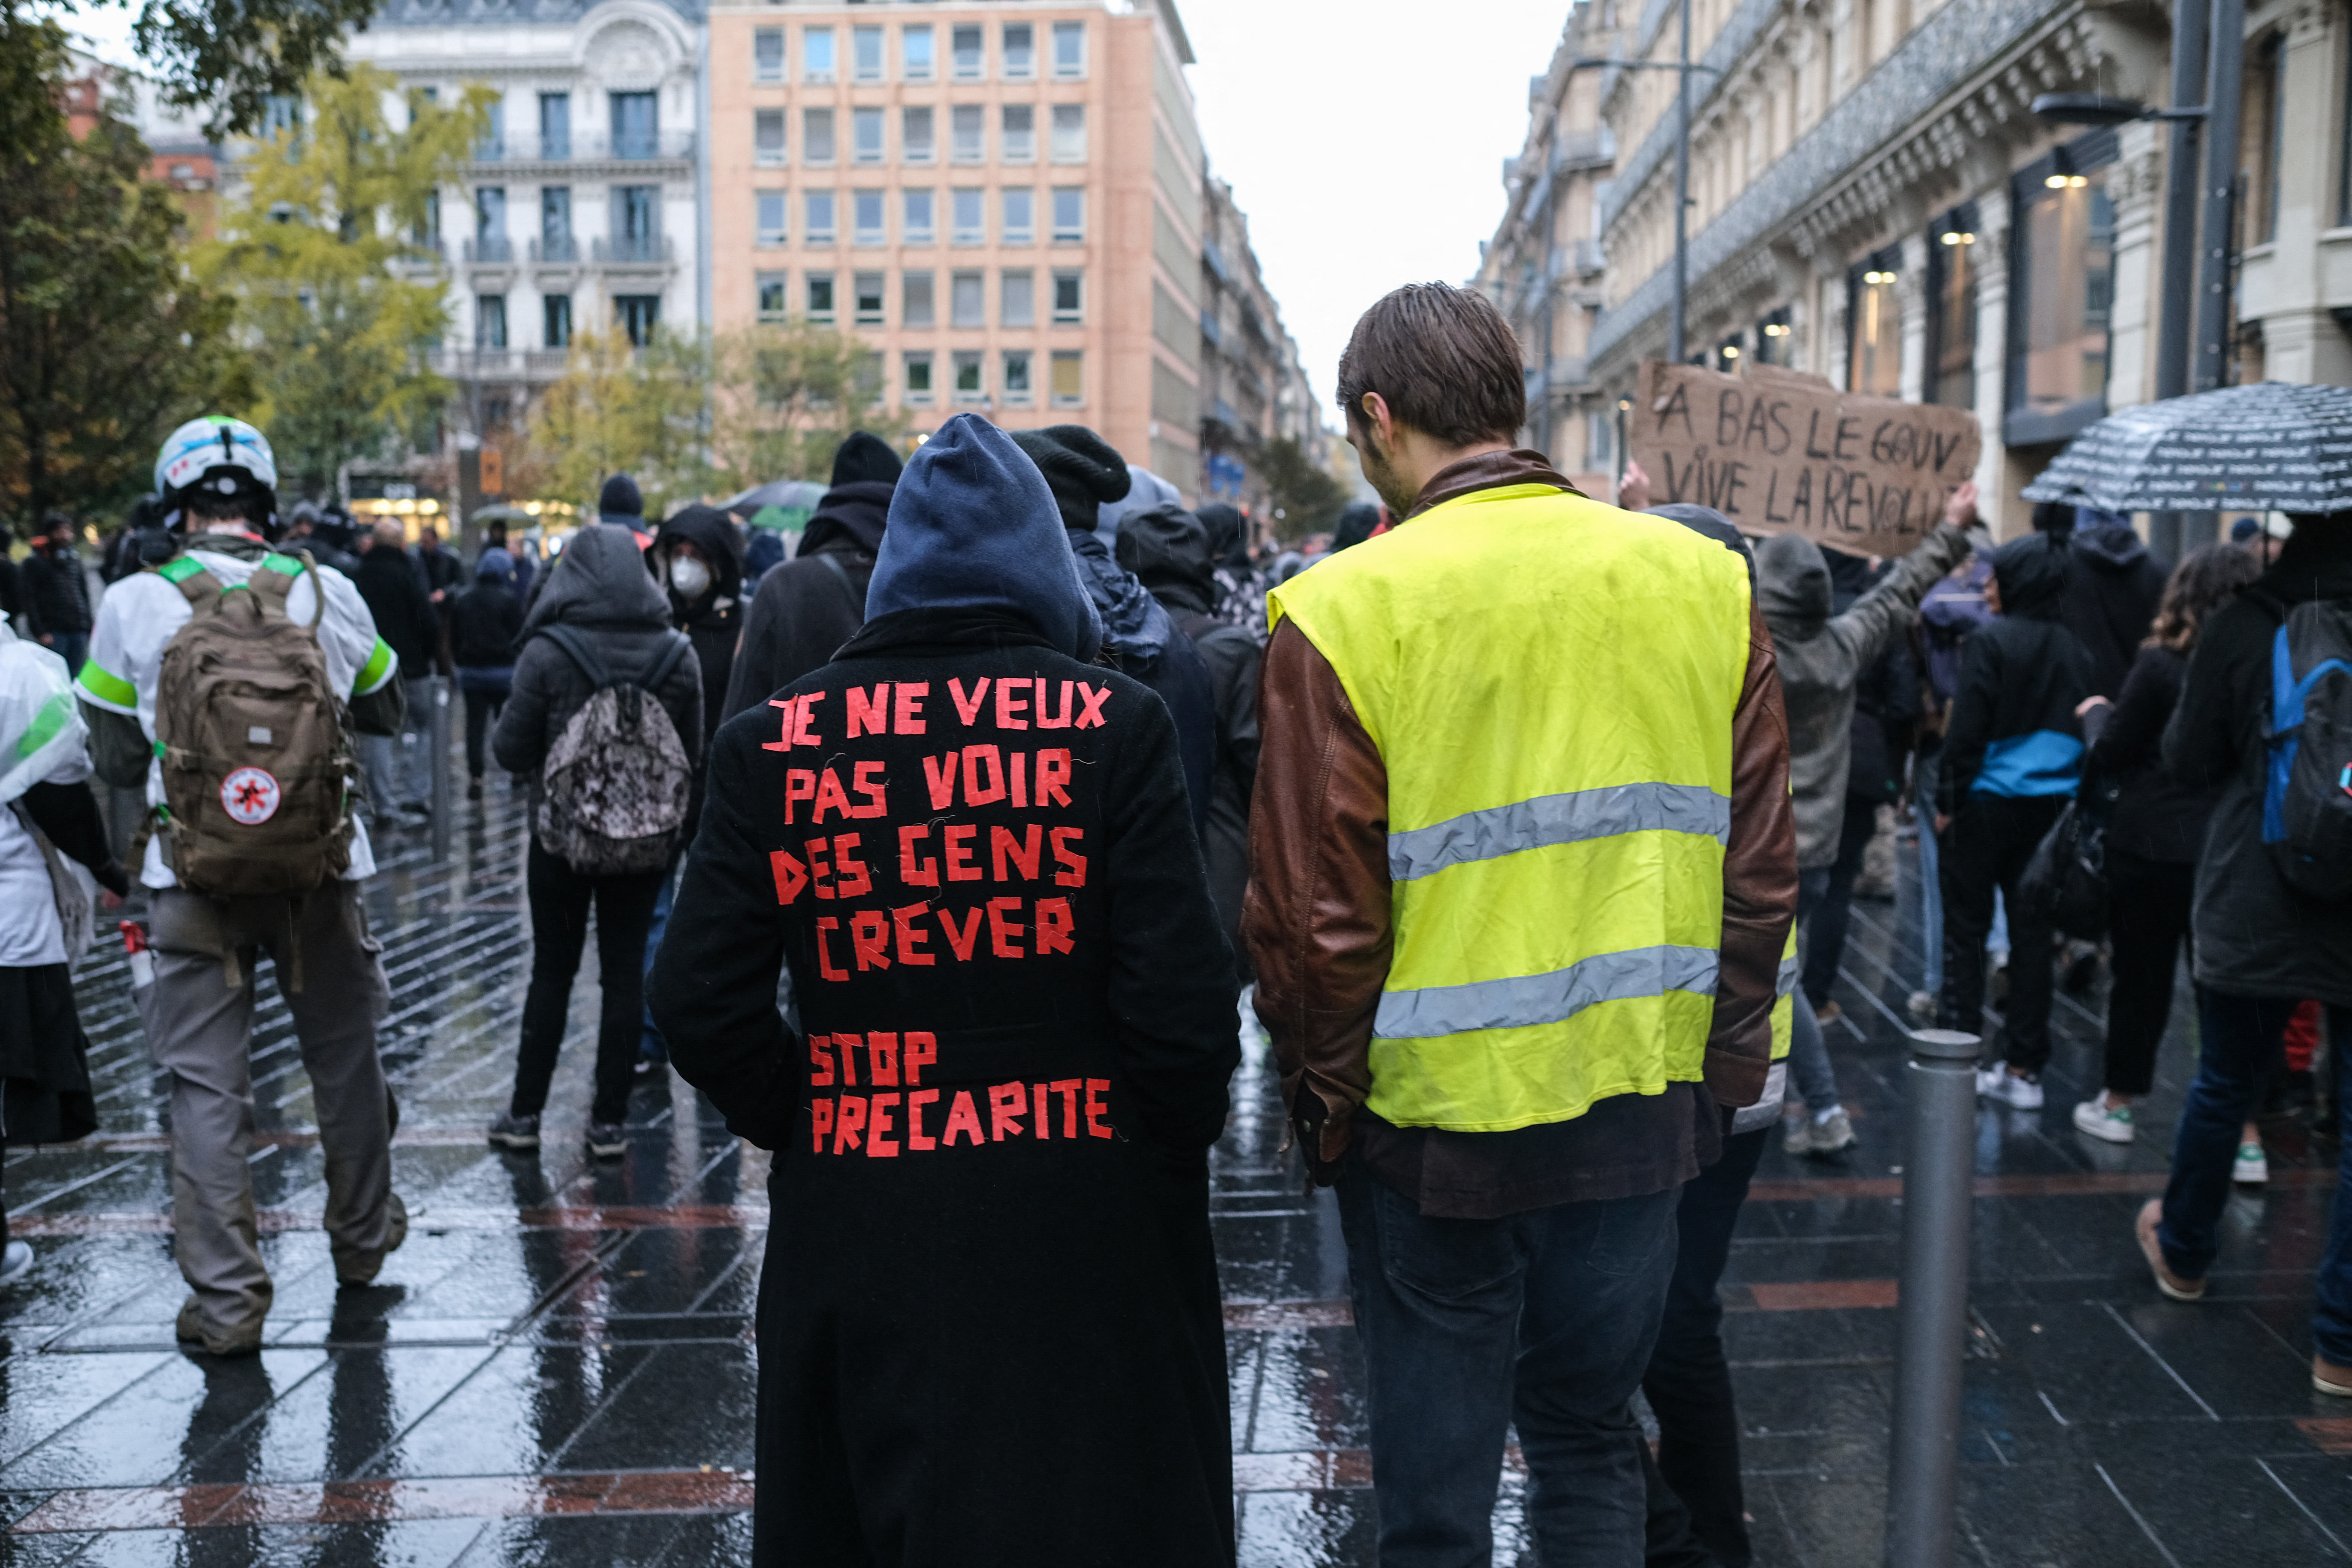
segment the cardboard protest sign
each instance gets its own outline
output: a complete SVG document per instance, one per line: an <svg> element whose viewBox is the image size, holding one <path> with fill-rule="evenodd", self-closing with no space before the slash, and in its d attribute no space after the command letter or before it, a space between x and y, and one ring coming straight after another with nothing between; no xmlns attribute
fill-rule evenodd
<svg viewBox="0 0 2352 1568"><path fill-rule="evenodd" d="M1950 491L1973 476L1982 440L1973 411L1843 394L1816 377L1761 367L1759 374L1737 376L1653 360L1643 363L1627 427L1631 455L1651 477L1653 503L1696 502L1721 512L1747 532L1798 532L1850 553L1887 556L1907 553L1937 524Z"/></svg>

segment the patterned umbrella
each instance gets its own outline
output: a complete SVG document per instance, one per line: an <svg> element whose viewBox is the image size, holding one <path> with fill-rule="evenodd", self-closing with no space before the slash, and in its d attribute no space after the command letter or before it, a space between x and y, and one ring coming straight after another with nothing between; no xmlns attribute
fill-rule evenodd
<svg viewBox="0 0 2352 1568"><path fill-rule="evenodd" d="M2265 382L2127 407L2090 426L2022 492L2025 500L2092 505L2110 511L2276 511L2315 514L2352 510L2352 388Z"/></svg>

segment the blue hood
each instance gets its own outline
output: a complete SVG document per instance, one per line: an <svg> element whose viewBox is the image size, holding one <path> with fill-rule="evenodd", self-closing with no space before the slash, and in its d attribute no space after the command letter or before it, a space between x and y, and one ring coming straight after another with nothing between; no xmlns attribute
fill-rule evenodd
<svg viewBox="0 0 2352 1568"><path fill-rule="evenodd" d="M896 486L866 600L868 619L902 610L954 607L1011 610L1031 623L1056 649L1082 661L1092 661L1101 644L1101 626L1080 578L1059 510L1041 471L1007 435L979 416L961 413L946 421L915 453Z"/></svg>

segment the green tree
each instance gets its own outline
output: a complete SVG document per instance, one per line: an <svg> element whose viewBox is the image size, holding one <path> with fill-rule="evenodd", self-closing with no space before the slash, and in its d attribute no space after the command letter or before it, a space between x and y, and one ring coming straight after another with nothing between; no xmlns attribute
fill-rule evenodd
<svg viewBox="0 0 2352 1568"><path fill-rule="evenodd" d="M851 433L862 429L896 443L908 428L905 417L882 407L878 361L854 335L797 319L721 334L713 344L714 388L710 446L711 488L730 494L779 479L825 479L835 450Z"/></svg>
<svg viewBox="0 0 2352 1568"><path fill-rule="evenodd" d="M650 515L704 494L709 479L708 412L712 392L712 349L707 339L660 329L641 350L619 335L583 334L575 338L565 375L538 399L531 413L527 447L533 468L551 492L592 509L604 478L626 471L637 481Z"/></svg>
<svg viewBox="0 0 2352 1568"><path fill-rule="evenodd" d="M1272 524L1276 537L1291 542L1333 527L1349 497L1338 481L1309 459L1299 442L1286 437L1267 441L1262 447L1255 466L1267 485L1277 514Z"/></svg>
<svg viewBox="0 0 2352 1568"><path fill-rule="evenodd" d="M315 72L341 73L337 46L345 31L364 29L379 0L143 0L133 33L134 47L176 106L211 110L206 130L214 136L251 132L262 124L270 98L292 98ZM86 12L112 7L129 0L56 0L57 10ZM15 0L2 6L12 18L17 13Z"/></svg>
<svg viewBox="0 0 2352 1568"><path fill-rule="evenodd" d="M403 440L426 431L450 388L423 363L447 326L436 253L425 247L442 182L453 178L488 127L488 89L471 87L459 105L446 108L412 93L404 128L389 125L383 104L397 84L388 73L363 65L343 78L312 77L300 121L247 150L242 199L223 216L223 237L196 253L197 272L237 295L241 334L253 352L264 401L253 416L273 441L283 479L310 494L326 490L347 460L384 457Z"/></svg>
<svg viewBox="0 0 2352 1568"><path fill-rule="evenodd" d="M64 35L54 24L0 8L0 509L26 520L58 505L78 512L106 507L144 489L159 442L171 426L211 405L234 405L250 394L247 368L227 340L228 301L188 278L180 259L182 216L166 186L139 177L148 155L131 126L110 112L78 141L60 109L61 84L72 73Z"/></svg>

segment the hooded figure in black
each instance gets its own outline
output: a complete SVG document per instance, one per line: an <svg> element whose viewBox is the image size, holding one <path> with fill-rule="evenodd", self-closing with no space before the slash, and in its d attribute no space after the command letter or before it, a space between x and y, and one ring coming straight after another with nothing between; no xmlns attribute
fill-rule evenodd
<svg viewBox="0 0 2352 1568"><path fill-rule="evenodd" d="M2047 502L2035 504L2032 515L2032 528L2052 537L2065 548L2066 575L2059 618L2081 643L2090 661L2091 692L2115 700L2159 607L2167 576L2128 522L2117 515L2085 507Z"/></svg>
<svg viewBox="0 0 2352 1568"><path fill-rule="evenodd" d="M727 686L722 720L766 700L772 692L827 663L865 620L866 590L902 465L895 452L881 439L863 431L853 434L835 453L829 489L805 527L795 556L763 574L751 601L739 652Z"/></svg>
<svg viewBox="0 0 2352 1568"><path fill-rule="evenodd" d="M740 592L742 546L735 525L729 513L697 504L684 509L663 522L646 562L667 592L675 625L688 635L695 648L704 685L705 744L717 731L744 620Z"/></svg>
<svg viewBox="0 0 2352 1568"><path fill-rule="evenodd" d="M1196 647L1209 671L1217 722L1203 845L1211 887L1228 940L1234 943L1244 983L1251 977L1238 933L1242 904L1249 876L1249 814L1260 745L1256 700L1262 648L1246 630L1215 618L1218 585L1208 531L1196 515L1171 504L1130 517L1121 525L1117 550L1118 563L1141 582Z"/></svg>
<svg viewBox="0 0 2352 1568"><path fill-rule="evenodd" d="M1079 574L1103 626L1102 644L1120 669L1157 691L1175 721L1195 826L1205 833L1216 749L1217 710L1211 676L1199 650L1140 581L1118 564L1096 531L1102 503L1123 498L1132 479L1120 455L1087 426L1066 425L1013 433L1013 438L1043 472L1070 539Z"/></svg>
<svg viewBox="0 0 2352 1568"><path fill-rule="evenodd" d="M1215 618L1248 632L1262 647L1267 639L1265 586L1250 558L1249 523L1238 510L1228 504L1212 502L1198 509L1196 514L1207 531L1216 592L1212 613Z"/></svg>
<svg viewBox="0 0 2352 1568"><path fill-rule="evenodd" d="M1236 1051L1233 965L1208 893L1167 710L1144 685L1091 662L1101 633L1045 482L1006 434L959 414L918 451L898 488L870 590L871 618L838 658L720 728L705 814L655 973L655 1011L680 1072L710 1097L734 1132L775 1152L761 1302L753 1563L938 1568L966 1564L1213 1565L1234 1561L1228 1400L1203 1154L1221 1134ZM774 1005L781 968L797 1005L790 1026Z"/></svg>
<svg viewBox="0 0 2352 1568"><path fill-rule="evenodd" d="M2038 1078L2051 1053L2048 1026L2053 987L2050 920L2021 893L2025 866L2078 785L2084 748L2075 710L2091 693L2091 658L2062 618L2069 574L2065 539L2037 532L2005 544L1991 555L1995 617L1969 638L1947 735L1937 809L1943 839L1939 870L1946 921L1945 984L1938 1021L1944 1027L1981 1034L1985 941L1991 927L1995 888L2003 894L2013 954L2004 1026L2008 1072L2026 1087L2000 1084L1998 1063L1979 1078L2019 1110L2040 1105Z"/></svg>

